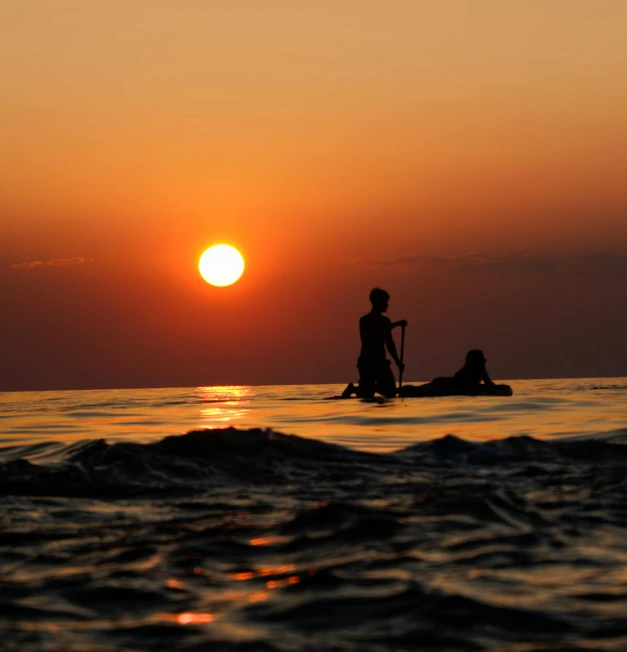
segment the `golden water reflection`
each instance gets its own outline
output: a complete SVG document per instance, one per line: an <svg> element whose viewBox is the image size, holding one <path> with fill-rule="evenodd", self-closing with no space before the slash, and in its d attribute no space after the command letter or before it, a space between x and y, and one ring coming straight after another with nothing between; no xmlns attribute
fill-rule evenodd
<svg viewBox="0 0 627 652"><path fill-rule="evenodd" d="M200 409L200 418L198 427L202 428L223 427L227 425L232 425L243 420L249 409L249 404L255 393L253 388L248 386L209 386L195 388L197 401L204 405Z"/></svg>
<svg viewBox="0 0 627 652"><path fill-rule="evenodd" d="M168 613L162 614L162 619L170 622L174 622L183 625L188 625L190 624L195 625L212 623L215 619L214 614L210 613L181 612L172 614Z"/></svg>
<svg viewBox="0 0 627 652"><path fill-rule="evenodd" d="M322 400L342 391L341 385L237 386L151 389L0 393L0 412L3 428L0 434L0 453L4 460L24 458L34 463L43 464L65 460L68 445L90 439L103 439L109 443L125 440L140 443L148 443L197 429L235 427L239 429L264 428L370 452L383 453L401 450L416 443L436 439L451 434L474 442L526 435L542 440L576 436L626 436L627 378L608 379L563 379L506 381L514 387L514 397L451 397L395 400L374 402Z"/></svg>

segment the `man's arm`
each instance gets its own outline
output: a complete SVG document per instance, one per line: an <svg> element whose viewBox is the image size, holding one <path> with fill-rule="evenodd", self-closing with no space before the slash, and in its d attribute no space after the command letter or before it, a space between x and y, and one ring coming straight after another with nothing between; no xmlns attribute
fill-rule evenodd
<svg viewBox="0 0 627 652"><path fill-rule="evenodd" d="M407 320L400 320L391 324L390 328L393 329L398 326L405 327L407 326Z"/></svg>
<svg viewBox="0 0 627 652"><path fill-rule="evenodd" d="M404 368L404 366L401 362L398 356L395 343L391 331L394 325L390 324L390 328L386 336L385 343L388 351L395 362L399 369Z"/></svg>

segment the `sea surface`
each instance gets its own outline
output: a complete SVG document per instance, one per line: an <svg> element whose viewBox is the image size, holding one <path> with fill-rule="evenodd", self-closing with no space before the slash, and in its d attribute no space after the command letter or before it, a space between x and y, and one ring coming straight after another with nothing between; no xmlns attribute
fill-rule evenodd
<svg viewBox="0 0 627 652"><path fill-rule="evenodd" d="M407 398L369 402L323 400L343 389L332 385L232 387L0 393L0 649L13 651L224 650L252 651L351 650L363 651L417 650L537 652L559 650L627 650L627 378L510 381L514 397Z"/></svg>

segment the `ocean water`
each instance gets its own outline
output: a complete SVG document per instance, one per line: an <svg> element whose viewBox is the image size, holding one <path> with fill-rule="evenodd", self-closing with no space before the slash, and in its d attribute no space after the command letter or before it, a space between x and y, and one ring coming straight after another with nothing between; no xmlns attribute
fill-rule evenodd
<svg viewBox="0 0 627 652"><path fill-rule="evenodd" d="M4 393L0 401L0 650L141 650L504 650L515 652L550 650L627 650L627 378L510 381L515 396L329 401L342 387L324 385Z"/></svg>

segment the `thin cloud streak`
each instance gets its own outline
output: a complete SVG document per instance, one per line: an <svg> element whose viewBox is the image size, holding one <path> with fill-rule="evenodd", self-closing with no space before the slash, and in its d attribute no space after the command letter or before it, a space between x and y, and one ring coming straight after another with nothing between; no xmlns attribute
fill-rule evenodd
<svg viewBox="0 0 627 652"><path fill-rule="evenodd" d="M368 268L385 269L394 269L409 273L418 271L431 270L440 272L457 270L462 271L515 272L533 273L538 274L560 272L591 271L618 271L627 272L627 254L598 253L586 254L551 255L501 255L470 252L466 254L446 256L426 256L415 254L401 256L391 259L377 259L353 261L355 265Z"/></svg>
<svg viewBox="0 0 627 652"><path fill-rule="evenodd" d="M46 261L34 260L36 261L27 261L10 265L11 268L17 270L28 270L55 267L62 267L82 265L88 261L82 257L73 257L71 258L56 258Z"/></svg>

